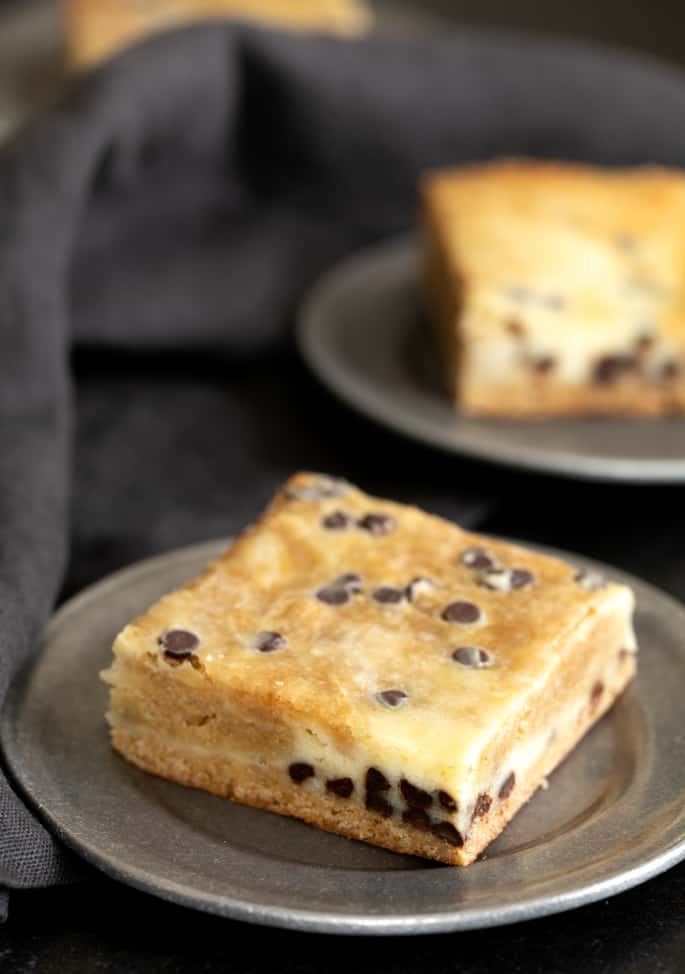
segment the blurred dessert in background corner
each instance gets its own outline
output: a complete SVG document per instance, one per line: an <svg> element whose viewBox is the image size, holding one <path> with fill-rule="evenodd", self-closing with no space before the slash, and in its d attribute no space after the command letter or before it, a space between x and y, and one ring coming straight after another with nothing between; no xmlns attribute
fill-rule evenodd
<svg viewBox="0 0 685 974"><path fill-rule="evenodd" d="M297 31L326 32L347 36L361 35L370 29L373 18L370 9L360 0L61 0L66 24L67 62L72 69L87 68L153 32L209 18L233 17L255 21Z"/></svg>
<svg viewBox="0 0 685 974"><path fill-rule="evenodd" d="M424 291L441 350L450 392L463 413L525 419L575 414L657 415L685 410L685 172L653 168L611 170L567 163L508 160L433 173L423 181Z"/></svg>

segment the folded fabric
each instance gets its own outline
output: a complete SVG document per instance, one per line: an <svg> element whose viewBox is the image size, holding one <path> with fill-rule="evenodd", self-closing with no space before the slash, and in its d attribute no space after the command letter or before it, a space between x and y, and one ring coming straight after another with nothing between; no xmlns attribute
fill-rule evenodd
<svg viewBox="0 0 685 974"><path fill-rule="evenodd" d="M362 478L365 488L400 495L386 480L410 486L408 497L456 518L475 512L465 466L403 444L333 405L304 379L283 338L301 292L327 265L351 249L412 225L418 174L431 166L505 154L586 158L599 163L685 162L685 77L678 70L626 55L549 40L464 33L445 39L345 41L287 36L245 27L214 25L157 38L77 82L71 92L0 154L0 699L32 653L59 591L67 555L72 413L68 363L71 346L91 349L81 366L77 491L72 503L77 558L70 588L111 565L97 546L97 525L106 519L110 561L239 527L290 468L311 461ZM0 887L43 885L75 876L73 862L0 778ZM162 504L152 491L144 504L134 496L135 469L150 465L174 502L165 519L150 513ZM212 517L202 520L203 497L211 497ZM197 366L211 361L211 379ZM222 503L234 513L222 521Z"/></svg>

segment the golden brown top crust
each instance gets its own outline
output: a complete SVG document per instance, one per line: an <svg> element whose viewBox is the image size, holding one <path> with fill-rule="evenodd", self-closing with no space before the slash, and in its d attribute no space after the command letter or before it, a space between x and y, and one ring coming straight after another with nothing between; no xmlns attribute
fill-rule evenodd
<svg viewBox="0 0 685 974"><path fill-rule="evenodd" d="M344 483L314 474L298 474L287 484L264 515L193 583L167 596L123 631L114 647L117 654L127 656L161 655L160 637L180 630L194 634L202 670L180 665L173 670L180 680L209 680L320 726L331 727L340 740L381 739L406 752L436 747L436 737L449 736L452 764L460 762L456 738L465 761L472 746L546 677L566 637L596 612L621 608L630 614L631 592L592 576L579 576L569 564L509 544L479 537L417 509L371 497Z"/></svg>

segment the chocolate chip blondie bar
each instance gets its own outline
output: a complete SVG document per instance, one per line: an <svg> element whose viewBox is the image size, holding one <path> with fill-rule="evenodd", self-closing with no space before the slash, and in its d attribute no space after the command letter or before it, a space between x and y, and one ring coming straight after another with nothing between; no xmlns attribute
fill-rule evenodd
<svg viewBox="0 0 685 974"><path fill-rule="evenodd" d="M473 414L527 418L571 414L658 414L685 410L685 237L680 228L685 218L685 173L659 169L603 170L587 166L527 161L506 161L431 174L423 183L424 291L439 343L451 394L462 411Z"/></svg>
<svg viewBox="0 0 685 974"><path fill-rule="evenodd" d="M66 37L68 61L74 69L89 66L156 31L207 18L235 17L300 31L319 31L352 36L363 33L371 27L372 15L362 0L62 0L66 21Z"/></svg>
<svg viewBox="0 0 685 974"><path fill-rule="evenodd" d="M157 603L116 637L113 665L102 676L111 686L109 720L114 748L137 766L170 779L390 849L461 865L470 864L611 704L635 674L636 644L632 626L633 596L629 589L560 561L504 542L482 538L413 508L370 497L341 480L299 473L281 490L266 513L197 579Z"/></svg>

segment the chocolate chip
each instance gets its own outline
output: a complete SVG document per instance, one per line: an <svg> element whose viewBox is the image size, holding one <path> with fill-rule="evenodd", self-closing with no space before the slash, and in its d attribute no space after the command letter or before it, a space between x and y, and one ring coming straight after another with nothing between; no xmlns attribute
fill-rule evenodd
<svg viewBox="0 0 685 974"><path fill-rule="evenodd" d="M462 552L460 559L464 565L475 570L482 571L494 570L500 568L500 563L496 556L483 547L471 547Z"/></svg>
<svg viewBox="0 0 685 974"><path fill-rule="evenodd" d="M288 772L291 778L295 783L300 784L315 774L314 769L310 764L301 762L296 762L289 765Z"/></svg>
<svg viewBox="0 0 685 974"><path fill-rule="evenodd" d="M467 601L455 601L447 606L443 612L441 618L446 621L451 623L472 624L480 620L482 616L480 608L474 603Z"/></svg>
<svg viewBox="0 0 685 974"><path fill-rule="evenodd" d="M332 585L318 590L315 597L320 601L328 605L335 606L339 606L347 603L350 599L350 592L345 588L338 585Z"/></svg>
<svg viewBox="0 0 685 974"><path fill-rule="evenodd" d="M172 629L162 634L158 639L158 644L164 649L166 657L176 660L182 660L189 659L192 651L198 648L200 644L199 637L194 633L187 630L179 629Z"/></svg>
<svg viewBox="0 0 685 974"><path fill-rule="evenodd" d="M314 501L343 496L350 491L351 485L345 480L322 476L307 483L288 485L285 490L287 498L306 501Z"/></svg>
<svg viewBox="0 0 685 974"><path fill-rule="evenodd" d="M396 526L396 519L390 515L379 513L368 513L357 522L359 527L364 530L375 536L380 536L388 534L393 531Z"/></svg>
<svg viewBox="0 0 685 974"><path fill-rule="evenodd" d="M418 576L411 581L405 588L405 596L410 603L421 594L424 594L433 590L437 587L433 581L425 577Z"/></svg>
<svg viewBox="0 0 685 974"><path fill-rule="evenodd" d="M349 798L354 789L353 781L348 777L342 777L344 778L330 779L326 781L326 790L342 798Z"/></svg>
<svg viewBox="0 0 685 974"><path fill-rule="evenodd" d="M385 791L389 790L391 786L389 781L381 771L372 766L368 768L365 779L366 792L372 792Z"/></svg>
<svg viewBox="0 0 685 974"><path fill-rule="evenodd" d="M654 344L655 338L653 333L649 332L642 332L637 337L635 341L635 346L638 351L644 352Z"/></svg>
<svg viewBox="0 0 685 974"><path fill-rule="evenodd" d="M383 818L388 818L392 816L394 810L391 804L379 793L374 792L366 794L365 803L367 809L381 814Z"/></svg>
<svg viewBox="0 0 685 974"><path fill-rule="evenodd" d="M381 586L373 592L372 596L375 601L384 604L394 604L402 602L404 600L405 594L402 590L389 586Z"/></svg>
<svg viewBox="0 0 685 974"><path fill-rule="evenodd" d="M462 835L450 822L440 822L432 825L431 831L437 838L447 842L451 845L457 848L463 846L464 842Z"/></svg>
<svg viewBox="0 0 685 974"><path fill-rule="evenodd" d="M420 808L413 807L403 812L402 816L402 820L407 824L422 831L429 831L431 823L428 814Z"/></svg>
<svg viewBox="0 0 685 974"><path fill-rule="evenodd" d="M498 798L503 801L509 797L515 787L516 779L515 774L512 770L506 778L500 788L498 794Z"/></svg>
<svg viewBox="0 0 685 974"><path fill-rule="evenodd" d="M680 366L678 362L674 360L668 360L661 365L660 374L661 379L668 381L677 378L680 373Z"/></svg>
<svg viewBox="0 0 685 974"><path fill-rule="evenodd" d="M441 790L437 792L439 804L449 812L456 812L458 808L458 805L455 799L448 792Z"/></svg>
<svg viewBox="0 0 685 974"><path fill-rule="evenodd" d="M352 594L357 594L363 592L363 584L361 576L356 573L349 572L341 575L336 579L334 585L337 586L342 587Z"/></svg>
<svg viewBox="0 0 685 974"><path fill-rule="evenodd" d="M545 355L534 359L531 364L534 371L541 375L547 374L554 370L557 363L555 358L550 355Z"/></svg>
<svg viewBox="0 0 685 974"><path fill-rule="evenodd" d="M282 635L277 632L271 631L264 631L259 633L255 636L252 644L253 648L262 653L269 653L286 648L287 643L286 639Z"/></svg>
<svg viewBox="0 0 685 974"><path fill-rule="evenodd" d="M327 530L344 530L351 527L353 523L353 518L348 514L341 510L337 510L323 517L321 524Z"/></svg>
<svg viewBox="0 0 685 974"><path fill-rule="evenodd" d="M593 686L591 692L591 705L593 708L597 706L604 692L604 685L602 681L597 681Z"/></svg>
<svg viewBox="0 0 685 974"><path fill-rule="evenodd" d="M580 586L589 591L596 591L605 588L608 584L606 579L600 573L584 569L580 569L574 576L574 579Z"/></svg>
<svg viewBox="0 0 685 974"><path fill-rule="evenodd" d="M600 358L596 363L593 372L593 380L596 384L605 385L611 384L618 380L626 373L634 369L637 363L634 355L607 355Z"/></svg>
<svg viewBox="0 0 685 974"><path fill-rule="evenodd" d="M433 802L433 798L428 792L413 785L408 780L403 778L400 782L400 791L407 804L412 807L425 809L430 807Z"/></svg>
<svg viewBox="0 0 685 974"><path fill-rule="evenodd" d="M515 319L510 319L506 324L506 331L512 336L516 338L523 338L525 335L525 329L521 322Z"/></svg>
<svg viewBox="0 0 685 974"><path fill-rule="evenodd" d="M511 573L511 588L517 590L530 585L534 582L534 575L528 570L514 568Z"/></svg>
<svg viewBox="0 0 685 974"><path fill-rule="evenodd" d="M452 654L452 659L463 666L471 668L486 668L492 665L493 659L491 655L485 650L481 648L472 646L460 646Z"/></svg>
<svg viewBox="0 0 685 974"><path fill-rule="evenodd" d="M492 803L492 797L487 793L480 793L477 798L472 815L472 821L482 817L489 811Z"/></svg>
<svg viewBox="0 0 685 974"><path fill-rule="evenodd" d="M385 706L392 708L397 708L403 705L408 699L406 692L400 689L390 689L376 693L376 699Z"/></svg>
<svg viewBox="0 0 685 974"><path fill-rule="evenodd" d="M478 584L489 589L499 591L509 591L525 587L533 583L534 577L530 571L522 569L508 569L502 568L494 570L482 572L478 579Z"/></svg>

